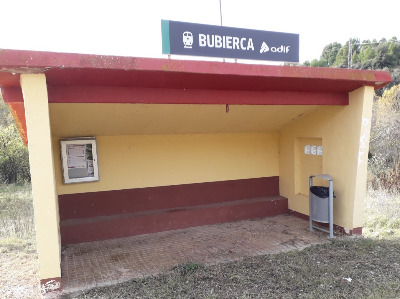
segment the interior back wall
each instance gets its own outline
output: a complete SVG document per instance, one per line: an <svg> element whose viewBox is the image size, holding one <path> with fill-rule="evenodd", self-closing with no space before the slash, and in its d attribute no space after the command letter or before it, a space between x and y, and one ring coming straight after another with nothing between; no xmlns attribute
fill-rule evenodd
<svg viewBox="0 0 400 299"><path fill-rule="evenodd" d="M100 181L65 185L62 181L59 138L53 138L53 147L57 190L58 194L68 194L114 190L197 183L265 177L279 176L279 133L240 133L238 134L208 134L142 135L97 136L97 145Z"/></svg>

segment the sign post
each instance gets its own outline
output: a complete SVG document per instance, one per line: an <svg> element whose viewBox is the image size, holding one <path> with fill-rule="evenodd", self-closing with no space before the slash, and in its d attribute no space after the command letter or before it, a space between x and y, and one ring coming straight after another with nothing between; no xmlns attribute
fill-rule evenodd
<svg viewBox="0 0 400 299"><path fill-rule="evenodd" d="M164 20L162 20L162 46L163 54L170 54L183 55L228 58L262 60L292 62L299 62L299 34L254 30L230 27L208 25Z"/></svg>

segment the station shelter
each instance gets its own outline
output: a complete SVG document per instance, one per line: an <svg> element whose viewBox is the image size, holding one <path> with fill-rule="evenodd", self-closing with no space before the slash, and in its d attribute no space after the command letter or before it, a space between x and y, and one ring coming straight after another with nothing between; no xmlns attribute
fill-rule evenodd
<svg viewBox="0 0 400 299"><path fill-rule="evenodd" d="M29 153L41 284L52 290L61 288L60 258L62 245L108 239L216 223L291 213L303 217L308 216L308 177L313 174L328 173L334 180L334 223L336 228L350 234L362 234L370 127L374 91L391 82L391 75L384 71L261 65L234 63L106 56L11 50L0 50L0 84L3 97L11 109Z"/></svg>

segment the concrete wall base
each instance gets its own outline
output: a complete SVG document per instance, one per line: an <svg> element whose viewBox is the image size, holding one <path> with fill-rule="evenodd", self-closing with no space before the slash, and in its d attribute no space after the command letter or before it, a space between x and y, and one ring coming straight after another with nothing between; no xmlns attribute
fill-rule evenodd
<svg viewBox="0 0 400 299"><path fill-rule="evenodd" d="M362 229L364 228L360 227L355 228L348 230L350 229L345 229L344 227L334 224L334 231L337 233L351 235L362 235ZM289 210L289 212L290 214L300 218L308 221L309 220L309 216L298 212L297 211ZM324 228L328 228L328 223L318 223L318 225Z"/></svg>

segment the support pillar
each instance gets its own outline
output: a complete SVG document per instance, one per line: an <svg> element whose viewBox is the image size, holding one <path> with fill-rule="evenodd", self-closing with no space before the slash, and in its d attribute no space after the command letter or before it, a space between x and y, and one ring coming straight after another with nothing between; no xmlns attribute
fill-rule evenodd
<svg viewBox="0 0 400 299"><path fill-rule="evenodd" d="M20 80L24 101L27 129L29 156L33 199L37 247L40 269L39 273L42 293L44 295L49 292L53 292L61 290L61 270L60 266L61 258L59 226L59 218L58 205L54 172L53 158L50 127L46 78L44 74L21 74Z"/></svg>
<svg viewBox="0 0 400 299"><path fill-rule="evenodd" d="M368 153L369 149L370 133L372 114L372 110L374 91L373 87L364 87L350 93L350 101L354 101L359 105L358 128L359 133L358 137L358 154L356 175L355 182L355 193L354 198L353 213L352 217L353 221L353 228L351 232L353 234L362 234L365 198L366 198L367 178Z"/></svg>

